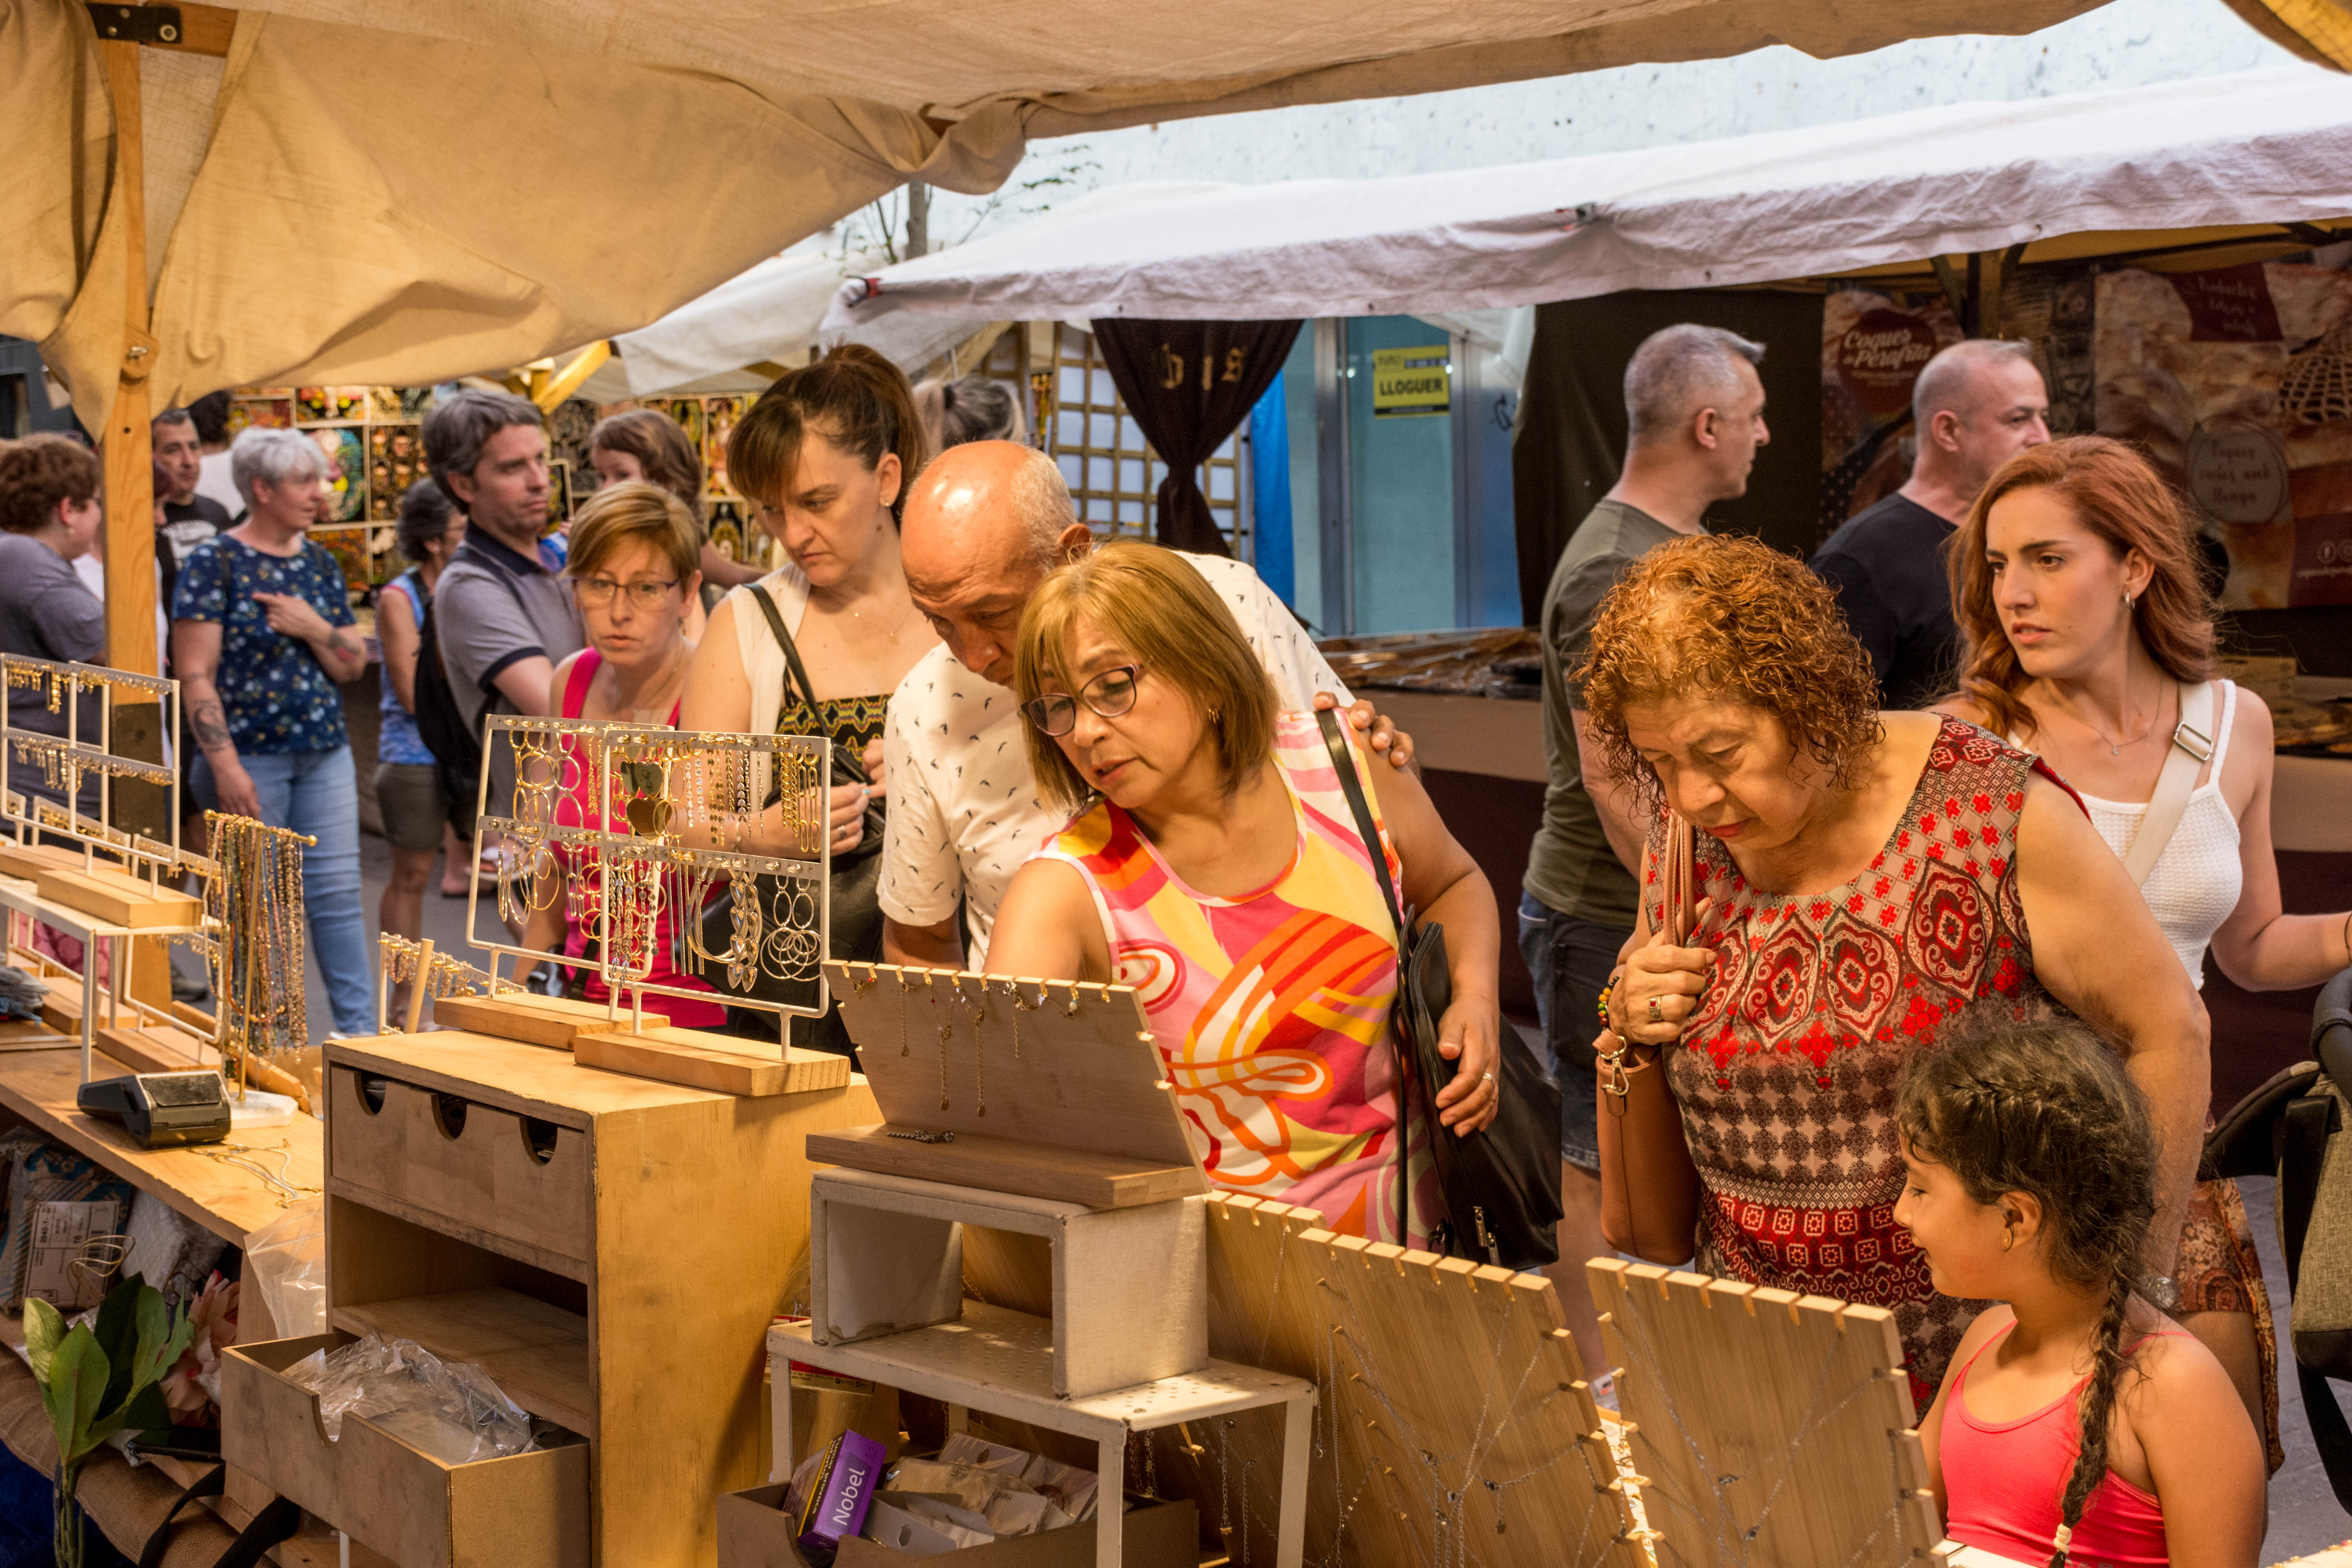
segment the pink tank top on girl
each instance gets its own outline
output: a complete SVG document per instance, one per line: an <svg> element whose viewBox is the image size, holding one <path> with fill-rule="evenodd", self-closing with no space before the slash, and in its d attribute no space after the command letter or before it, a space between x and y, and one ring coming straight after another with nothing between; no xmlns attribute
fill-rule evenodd
<svg viewBox="0 0 2352 1568"><path fill-rule="evenodd" d="M1968 1412L1966 1384L1976 1362L2016 1325L2012 1322L1995 1334L1971 1357L1954 1384L1941 1430L1939 1455L1948 1503L1947 1531L1952 1540L2027 1564L2048 1562L2061 1521L2060 1501L2080 1445L2075 1408L2084 1383L2078 1383L2060 1399L2026 1416L2005 1422L1986 1422ZM2169 1562L2160 1500L2109 1470L2094 1489L2070 1542L2071 1561L2086 1568L2143 1568ZM2146 1338L2181 1336L2179 1330Z"/></svg>
<svg viewBox="0 0 2352 1568"><path fill-rule="evenodd" d="M553 849L566 872L563 955L573 960L583 959L596 925L600 893L593 873L583 878L577 856L556 845ZM566 757L578 757L578 765L565 770L577 775L556 807L559 826L604 827L607 819L594 804L596 768L593 758L566 740ZM668 900L675 894L675 880L666 885L653 935L653 964L646 981L652 984L702 991L712 989L698 977L679 973L672 966L676 932L675 912ZM725 1025L725 1009L719 1004L648 994L643 1000L646 1011L663 1015L677 1027L713 1028ZM581 718L588 689L603 659L593 647L582 652L562 695L562 717ZM583 998L597 1005L607 1001L611 993L600 975L591 969L583 976ZM675 706L667 721L675 728L679 713Z"/></svg>

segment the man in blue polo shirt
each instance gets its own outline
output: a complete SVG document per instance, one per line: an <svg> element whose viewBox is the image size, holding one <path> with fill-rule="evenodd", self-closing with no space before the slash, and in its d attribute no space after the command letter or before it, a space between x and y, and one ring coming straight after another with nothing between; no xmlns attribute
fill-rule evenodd
<svg viewBox="0 0 2352 1568"><path fill-rule="evenodd" d="M543 541L551 481L542 417L533 403L509 395L467 388L440 401L426 417L422 434L431 475L468 519L467 536L435 591L435 630L451 690L478 731L484 713L541 714L551 712L550 689L554 666L585 645L581 622L557 552ZM511 747L502 743L489 749L489 815L511 816L515 768Z"/></svg>

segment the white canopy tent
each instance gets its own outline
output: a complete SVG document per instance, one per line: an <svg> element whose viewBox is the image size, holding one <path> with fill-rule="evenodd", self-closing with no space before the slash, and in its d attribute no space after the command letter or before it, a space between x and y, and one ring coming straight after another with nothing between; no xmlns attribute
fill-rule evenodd
<svg viewBox="0 0 2352 1568"><path fill-rule="evenodd" d="M896 317L919 316L954 324L1009 318L1268 319L1486 310L1613 292L1770 282L2044 242L2084 231L2160 231L2319 221L2352 214L2352 80L2329 69L2290 66L2241 75L2022 102L1959 104L1862 121L1636 152L1403 178L1242 185L1140 184L1097 192L1012 230L845 282L825 326L831 333L867 335Z"/></svg>

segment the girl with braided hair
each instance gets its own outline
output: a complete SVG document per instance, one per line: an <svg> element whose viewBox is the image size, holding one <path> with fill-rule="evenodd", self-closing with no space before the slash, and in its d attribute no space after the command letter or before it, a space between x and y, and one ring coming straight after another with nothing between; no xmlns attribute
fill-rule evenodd
<svg viewBox="0 0 2352 1568"><path fill-rule="evenodd" d="M2155 1211L2153 1135L2145 1099L2112 1053L2078 1023L2056 1019L2021 1023L2007 1006L1979 1005L1947 1029L1941 1049L1915 1059L1897 1103L1906 1180L1895 1213L1926 1258L1939 1293L1996 1301L1968 1330L1920 1431L1948 1535L1959 1542L2018 1563L2252 1565L2265 1532L2265 1468L2262 1445L2230 1376L2211 1352L2135 1291L2141 1255Z"/></svg>

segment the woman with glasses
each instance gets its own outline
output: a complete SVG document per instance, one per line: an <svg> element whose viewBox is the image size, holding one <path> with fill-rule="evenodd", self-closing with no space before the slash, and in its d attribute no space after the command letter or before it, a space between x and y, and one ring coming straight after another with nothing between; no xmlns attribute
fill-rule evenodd
<svg viewBox="0 0 2352 1568"><path fill-rule="evenodd" d="M925 438L906 376L878 353L846 344L775 382L735 426L727 446L730 479L757 508L761 524L782 547L788 561L759 580L737 588L714 610L688 675L681 727L693 731L819 736L833 741L831 955L868 962L882 957L882 918L877 898L884 789L881 740L888 697L938 638L909 597L899 551L899 525L906 491L926 458ZM851 1046L835 1013L796 1042L846 1054Z"/></svg>
<svg viewBox="0 0 2352 1568"><path fill-rule="evenodd" d="M556 717L675 728L693 645L683 631L698 587L700 531L678 497L651 483L625 482L599 489L573 519L566 572L590 646L558 664L551 682ZM576 960L589 958L596 938L603 899L593 872L560 845L551 847L562 879L554 897L536 900L525 928L523 945ZM604 827L608 815L597 805L599 763L590 747L567 745L555 809L558 826ZM665 903L650 938L654 958L647 984L708 992L708 984L674 968L674 913ZM709 1028L725 1024L724 1008L713 1002L647 994L644 1005L678 1026ZM573 970L570 993L586 1001L604 1003L608 989L595 972L583 966Z"/></svg>
<svg viewBox="0 0 2352 1568"><path fill-rule="evenodd" d="M1403 1145L1392 1009L1398 995L1396 933L1383 888L1315 715L1279 712L1263 667L1225 604L1180 555L1149 545L1116 542L1052 574L1027 604L1014 659L1033 772L1045 798L1076 814L1013 878L988 948L990 972L1020 978L1116 982L1138 989L1205 1170L1219 1188L1318 1208L1331 1230L1377 1240L1421 1244L1443 1209L1428 1155L1433 1129L1412 1129L1411 1221L1398 1235ZM1372 764L1345 730L1401 900L1445 929L1454 1003L1440 1020L1441 1049L1458 1065L1435 1099L1447 1137L1484 1128L1497 1109L1499 921L1493 890L1409 772Z"/></svg>

